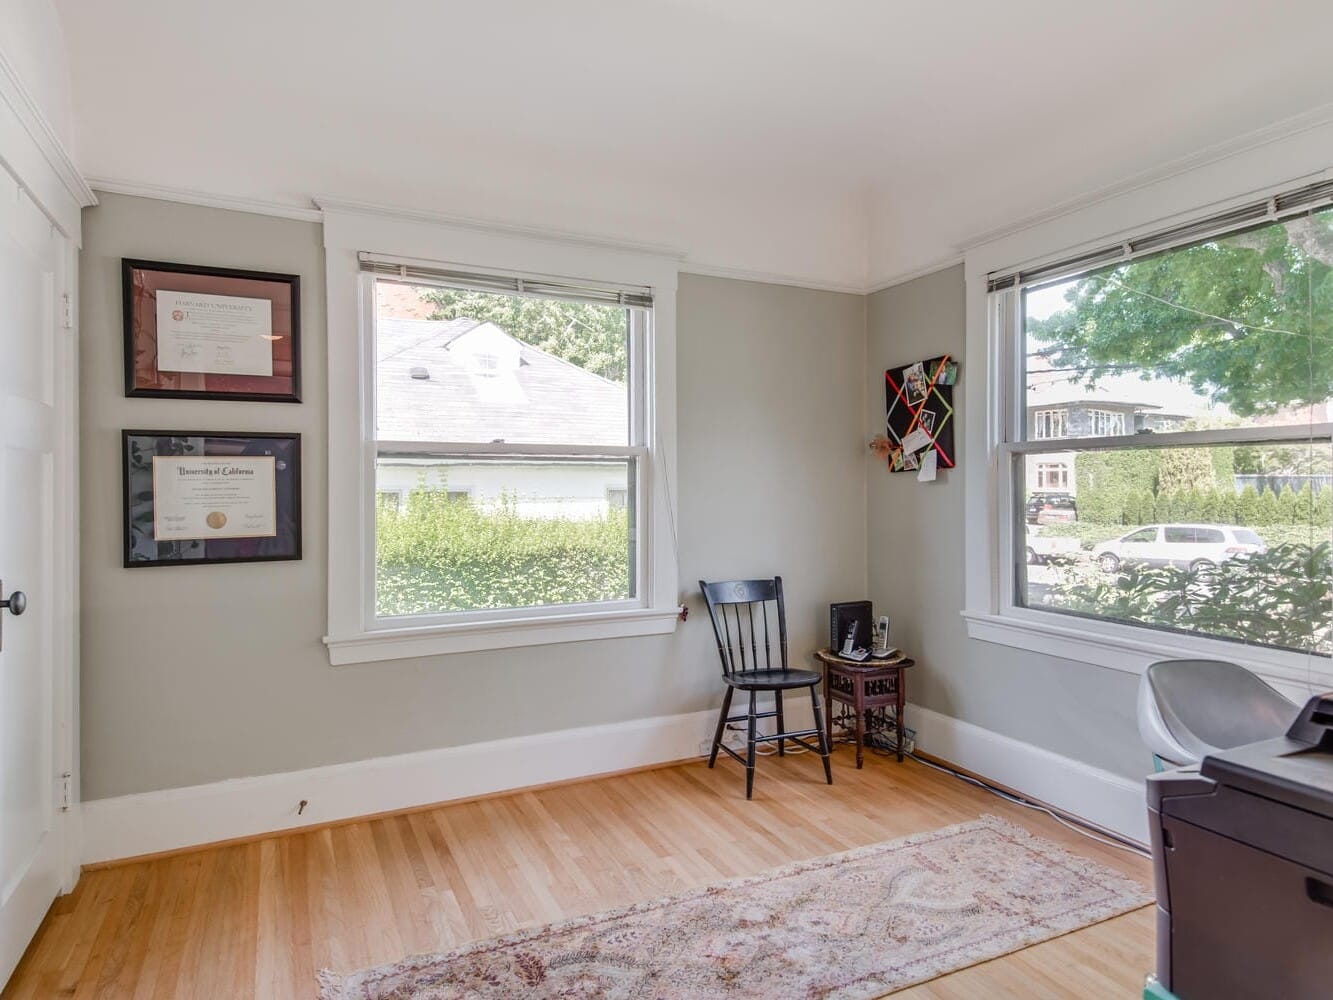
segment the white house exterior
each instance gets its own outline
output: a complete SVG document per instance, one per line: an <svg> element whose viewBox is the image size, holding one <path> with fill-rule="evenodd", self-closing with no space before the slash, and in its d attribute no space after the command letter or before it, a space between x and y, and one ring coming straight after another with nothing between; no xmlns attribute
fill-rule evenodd
<svg viewBox="0 0 1333 1000"><path fill-rule="evenodd" d="M623 462L563 459L444 459L430 455L431 444L468 443L624 445L628 438L628 399L626 387L587 371L510 336L494 323L463 318L447 321L379 317L376 329L378 458L376 484L381 504L402 505L414 488L439 489L486 507L510 503L522 517L593 518L627 503L629 466Z"/></svg>
<svg viewBox="0 0 1333 1000"><path fill-rule="evenodd" d="M1028 435L1035 439L1103 437L1178 429L1192 419L1224 416L1227 412L1178 382L1161 379L1144 379L1134 374L1104 375L1092 389L1083 383L1078 372L1054 371L1046 357L1039 352L1028 358L1026 404ZM1044 453L1026 462L1025 479L1026 493L1065 493L1076 495L1075 459L1077 451Z"/></svg>

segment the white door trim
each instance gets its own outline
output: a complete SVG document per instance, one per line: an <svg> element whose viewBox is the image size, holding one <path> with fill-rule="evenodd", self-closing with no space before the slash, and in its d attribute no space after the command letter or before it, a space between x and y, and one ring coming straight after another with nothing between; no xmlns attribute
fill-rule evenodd
<svg viewBox="0 0 1333 1000"><path fill-rule="evenodd" d="M52 617L53 693L57 714L53 752L58 774L68 773L69 810L58 815L53 833L59 840L62 891L72 891L79 875L81 850L78 805L79 518L78 341L78 271L82 209L96 204L96 197L10 63L0 54L0 170L10 176L20 192L50 223L58 246L53 305L55 381L53 387L58 439L55 446L53 599L58 602ZM57 802L65 789L57 787Z"/></svg>

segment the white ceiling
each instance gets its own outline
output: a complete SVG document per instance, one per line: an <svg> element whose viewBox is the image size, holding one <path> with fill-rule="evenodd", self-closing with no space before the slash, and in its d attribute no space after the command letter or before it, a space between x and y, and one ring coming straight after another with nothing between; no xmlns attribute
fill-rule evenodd
<svg viewBox="0 0 1333 1000"><path fill-rule="evenodd" d="M303 205L315 194L679 247L700 268L734 269L857 289L956 255L959 241L1291 116L1333 104L1328 48L1333 12L1328 0L1120 0L1100 4L1051 0L478 0L391 0L379 3L278 0L56 0L70 53L79 166L91 177Z"/></svg>

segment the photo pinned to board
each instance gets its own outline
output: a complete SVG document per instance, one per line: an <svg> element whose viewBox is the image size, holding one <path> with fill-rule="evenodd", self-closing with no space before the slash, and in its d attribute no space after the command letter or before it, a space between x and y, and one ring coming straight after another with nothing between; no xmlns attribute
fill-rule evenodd
<svg viewBox="0 0 1333 1000"><path fill-rule="evenodd" d="M905 400L909 406L915 407L921 405L927 400L931 388L925 372L924 363L918 362L907 367L903 373L903 388Z"/></svg>

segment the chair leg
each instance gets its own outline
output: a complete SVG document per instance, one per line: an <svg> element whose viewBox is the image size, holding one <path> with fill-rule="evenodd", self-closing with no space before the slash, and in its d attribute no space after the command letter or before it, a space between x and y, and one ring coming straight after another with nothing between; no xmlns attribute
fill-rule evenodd
<svg viewBox="0 0 1333 1000"><path fill-rule="evenodd" d="M746 796L747 800L752 798L756 753L757 721L757 691L751 690L749 696L748 739L746 773Z"/></svg>
<svg viewBox="0 0 1333 1000"><path fill-rule="evenodd" d="M717 725L708 763L709 768L713 768L718 754L719 747L722 741L733 695L734 688L727 686Z"/></svg>
<svg viewBox="0 0 1333 1000"><path fill-rule="evenodd" d="M779 736L778 743L778 756L785 756L785 740L780 737L785 732L783 698L784 692L780 689L774 691L776 711L777 732Z"/></svg>
<svg viewBox="0 0 1333 1000"><path fill-rule="evenodd" d="M830 750L828 733L822 718L818 694L813 684L810 689L815 727L818 731L820 751L826 776L826 781L830 786L833 782L831 770Z"/></svg>

